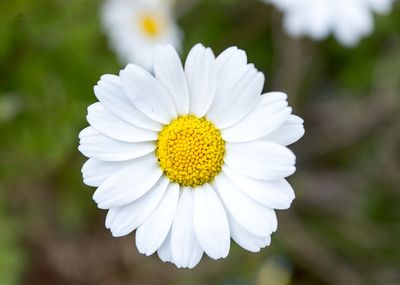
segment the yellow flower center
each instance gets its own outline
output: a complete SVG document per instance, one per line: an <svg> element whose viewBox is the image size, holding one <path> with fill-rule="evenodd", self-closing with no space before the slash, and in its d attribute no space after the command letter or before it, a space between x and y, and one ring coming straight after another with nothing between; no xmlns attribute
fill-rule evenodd
<svg viewBox="0 0 400 285"><path fill-rule="evenodd" d="M162 29L162 25L160 17L159 17L152 15L146 14L141 16L140 21L140 25L142 29L143 32L148 36L153 38L158 36L160 33Z"/></svg>
<svg viewBox="0 0 400 285"><path fill-rule="evenodd" d="M225 143L221 136L220 131L209 121L204 118L198 118L192 115L177 117L170 124L165 126L159 133L157 143L156 153L161 168L170 180L178 183L183 186L195 187L211 181L221 170L225 152Z"/></svg>

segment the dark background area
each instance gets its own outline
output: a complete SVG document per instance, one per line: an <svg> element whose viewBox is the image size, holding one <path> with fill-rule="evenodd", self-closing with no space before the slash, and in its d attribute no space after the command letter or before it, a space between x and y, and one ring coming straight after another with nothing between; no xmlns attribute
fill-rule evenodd
<svg viewBox="0 0 400 285"><path fill-rule="evenodd" d="M400 7L397 3L389 16L375 16L375 32L355 48L346 49L331 38L320 43L288 37L282 29L281 14L272 7L255 0L226 0L180 1L176 7L178 22L185 34L183 58L194 43L200 42L213 48L217 54L228 46L237 45L247 52L250 61L267 75L265 91L279 90L287 92L295 113L305 118L306 136L292 147L297 155L298 172L289 179L298 195L290 210L278 212L279 229L272 237L272 245L256 254L245 251L234 244L227 259L215 261L205 257L195 270L178 270L171 264L162 263L156 256L148 257L138 254L134 242L134 235L116 239L104 227L105 212L97 208L91 197L94 189L83 186L80 169L85 160L77 149L79 131L87 125L85 118L87 106L96 101L92 88L102 74L117 73L122 68L109 48L98 18L101 1L89 0L1 0L0 5L0 285L22 284L37 285L51 284L99 285L130 284L313 285L371 284L400 285Z"/></svg>

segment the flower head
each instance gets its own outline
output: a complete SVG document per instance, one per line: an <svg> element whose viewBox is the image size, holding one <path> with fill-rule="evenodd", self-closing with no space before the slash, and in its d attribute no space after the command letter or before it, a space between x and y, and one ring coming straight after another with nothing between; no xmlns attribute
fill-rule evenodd
<svg viewBox="0 0 400 285"><path fill-rule="evenodd" d="M247 250L255 252L270 244L271 234L277 230L277 220L274 209L288 209L294 197L294 192L285 178L295 172L295 156L286 146L298 140L304 135L303 120L292 114L292 109L288 106L286 94L279 92L262 93L265 76L248 63L245 52L234 47L229 48L216 57L211 50L199 44L192 48L183 67L177 53L172 46L157 47L155 54L154 76L138 65L129 64L118 76L103 75L94 90L99 101L89 107L87 119L90 125L80 133L80 151L89 158L82 169L84 181L87 185L98 187L93 197L99 208L108 210L106 225L115 237L127 235L136 229L136 244L140 253L150 255L156 252L163 261L169 261L180 267L195 267L204 253L214 259L225 258L229 252L231 239Z"/></svg>
<svg viewBox="0 0 400 285"><path fill-rule="evenodd" d="M155 47L160 44L170 44L179 49L181 44L180 32L174 21L171 12L171 2L164 0L107 0L102 8L102 21L106 31L111 41L111 46L117 53L121 60L124 64L132 62L139 64L149 70L153 67L154 55Z"/></svg>
<svg viewBox="0 0 400 285"><path fill-rule="evenodd" d="M273 4L284 13L284 26L288 33L294 36L308 36L315 40L320 40L325 38L332 34L336 37L339 42L346 46L354 46L364 37L372 32L373 28L373 12L381 13L385 13L390 11L393 0L262 0L265 2Z"/></svg>

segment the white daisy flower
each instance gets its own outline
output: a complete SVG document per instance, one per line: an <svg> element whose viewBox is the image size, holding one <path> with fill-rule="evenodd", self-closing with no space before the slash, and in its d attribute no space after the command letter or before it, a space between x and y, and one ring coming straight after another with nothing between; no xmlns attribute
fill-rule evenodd
<svg viewBox="0 0 400 285"><path fill-rule="evenodd" d="M149 70L153 67L154 55L154 50L157 45L172 44L175 48L180 49L181 43L180 31L175 23L172 15L171 6L172 2L165 0L106 0L102 8L101 19L111 42L111 46L124 64L133 62L142 66Z"/></svg>
<svg viewBox="0 0 400 285"><path fill-rule="evenodd" d="M265 2L273 4L284 13L284 26L288 33L294 36L308 36L315 40L320 40L326 38L331 34L335 36L339 42L346 46L350 47L354 46L364 37L372 32L374 24L373 19L373 12L380 13L385 13L389 12L394 1L392 0L262 0Z"/></svg>
<svg viewBox="0 0 400 285"><path fill-rule="evenodd" d="M183 67L177 53L172 46L157 47L155 54L154 76L138 65L129 64L118 76L104 75L94 88L95 94L99 101L88 108L87 119L90 125L80 133L80 151L89 159L82 168L84 183L97 188L93 197L99 208L108 210L106 225L115 237L127 235L136 229L136 244L140 253L151 255L157 251L161 260L172 262L178 267L192 268L198 264L204 252L213 259L225 258L229 251L231 238L243 248L255 253L269 244L273 233L277 228L277 220L274 209L288 209L295 196L293 190L285 178L295 172L295 156L286 146L300 139L304 135L303 120L292 113L292 109L288 106L286 93L272 92L261 95L264 84L264 75L256 70L253 64L248 64L245 52L234 47L229 48L215 58L211 49L198 44L192 48Z"/></svg>

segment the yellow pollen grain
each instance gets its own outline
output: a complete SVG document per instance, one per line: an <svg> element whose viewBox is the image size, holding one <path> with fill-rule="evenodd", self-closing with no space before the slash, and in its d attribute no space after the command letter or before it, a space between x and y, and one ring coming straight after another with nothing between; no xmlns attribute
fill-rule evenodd
<svg viewBox="0 0 400 285"><path fill-rule="evenodd" d="M221 170L225 153L225 143L221 136L220 131L210 122L204 118L198 118L192 115L188 115L179 117L163 128L158 135L156 153L161 168L169 179L183 186L197 187L211 181Z"/></svg>
<svg viewBox="0 0 400 285"><path fill-rule="evenodd" d="M160 22L156 17L149 15L143 15L141 18L140 25L141 23L141 27L145 34L151 37L155 37L159 35L160 33L161 27Z"/></svg>

